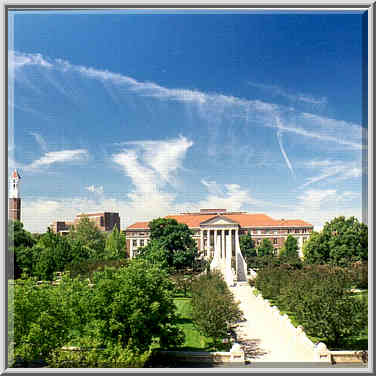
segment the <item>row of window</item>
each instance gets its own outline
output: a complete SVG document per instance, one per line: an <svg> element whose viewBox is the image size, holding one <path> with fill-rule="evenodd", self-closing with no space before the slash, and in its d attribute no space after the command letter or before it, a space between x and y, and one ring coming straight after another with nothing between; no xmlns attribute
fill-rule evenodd
<svg viewBox="0 0 376 376"><path fill-rule="evenodd" d="M145 245L145 241L144 239L140 239L140 241L139 246L142 247ZM138 246L137 244L137 240L135 239L133 239L132 243L133 247L137 247Z"/></svg>

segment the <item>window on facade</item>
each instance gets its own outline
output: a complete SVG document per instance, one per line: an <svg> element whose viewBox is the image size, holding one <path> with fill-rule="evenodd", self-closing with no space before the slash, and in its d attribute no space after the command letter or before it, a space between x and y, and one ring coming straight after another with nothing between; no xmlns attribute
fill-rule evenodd
<svg viewBox="0 0 376 376"><path fill-rule="evenodd" d="M137 240L134 239L133 242L133 246L137 246Z"/></svg>
<svg viewBox="0 0 376 376"><path fill-rule="evenodd" d="M100 218L100 226L102 226L103 228L104 224L104 218L102 215Z"/></svg>
<svg viewBox="0 0 376 376"><path fill-rule="evenodd" d="M144 240L142 240L144 239L140 240L140 246L143 247L144 245Z"/></svg>
<svg viewBox="0 0 376 376"><path fill-rule="evenodd" d="M299 233L299 229L295 229L295 233Z"/></svg>
<svg viewBox="0 0 376 376"><path fill-rule="evenodd" d="M278 239L276 238L273 239L273 244L278 244Z"/></svg>

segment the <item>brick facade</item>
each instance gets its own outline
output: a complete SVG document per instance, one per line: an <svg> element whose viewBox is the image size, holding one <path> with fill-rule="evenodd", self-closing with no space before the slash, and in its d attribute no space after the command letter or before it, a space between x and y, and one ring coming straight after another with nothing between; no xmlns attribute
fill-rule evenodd
<svg viewBox="0 0 376 376"><path fill-rule="evenodd" d="M9 198L8 203L8 218L11 220L16 220L20 221L21 219L21 198Z"/></svg>
<svg viewBox="0 0 376 376"><path fill-rule="evenodd" d="M115 225L120 232L120 217L118 213L114 212L102 212L100 213L93 213L87 214L83 213L76 216L73 222L61 221L56 221L51 224L50 227L53 232L58 233L65 235L69 232L72 225L77 225L82 218L86 217L97 226L98 229L103 232L110 232L114 229Z"/></svg>

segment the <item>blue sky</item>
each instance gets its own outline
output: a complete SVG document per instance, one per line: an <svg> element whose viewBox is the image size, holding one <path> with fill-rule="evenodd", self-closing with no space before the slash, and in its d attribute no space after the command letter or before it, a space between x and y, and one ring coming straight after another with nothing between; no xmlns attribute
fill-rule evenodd
<svg viewBox="0 0 376 376"><path fill-rule="evenodd" d="M366 172L362 155L366 142L364 130L367 126L362 109L363 98L362 75L365 54L362 31L364 19L360 13L277 13L247 12L230 13L188 12L107 12L85 13L17 12L10 15L9 88L9 166L18 168L22 177L23 219L26 229L43 232L52 220L71 219L79 212L119 211L123 228L138 220L146 220L163 215L207 207L216 207L268 214L276 218L305 219L319 229L328 220L338 215L362 217L362 178Z"/></svg>

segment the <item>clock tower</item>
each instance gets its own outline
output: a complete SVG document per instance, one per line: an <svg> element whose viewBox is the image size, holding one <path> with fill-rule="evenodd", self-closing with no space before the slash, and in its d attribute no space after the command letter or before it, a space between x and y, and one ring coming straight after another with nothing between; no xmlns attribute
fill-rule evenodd
<svg viewBox="0 0 376 376"><path fill-rule="evenodd" d="M21 205L20 190L19 186L21 177L19 175L16 169L15 169L11 177L11 185L9 193L9 197L8 208L9 211L8 216L10 220L16 220L20 221L21 219Z"/></svg>

